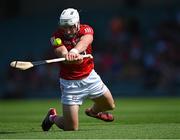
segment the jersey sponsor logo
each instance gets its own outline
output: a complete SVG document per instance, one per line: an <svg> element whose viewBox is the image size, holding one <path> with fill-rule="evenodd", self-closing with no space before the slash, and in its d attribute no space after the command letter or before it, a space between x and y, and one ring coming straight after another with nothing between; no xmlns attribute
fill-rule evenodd
<svg viewBox="0 0 180 140"><path fill-rule="evenodd" d="M64 44L69 45L71 45L71 41L66 41L65 39Z"/></svg>
<svg viewBox="0 0 180 140"><path fill-rule="evenodd" d="M75 38L70 41L64 40L64 44L67 45L77 46L75 45L79 42L80 38Z"/></svg>

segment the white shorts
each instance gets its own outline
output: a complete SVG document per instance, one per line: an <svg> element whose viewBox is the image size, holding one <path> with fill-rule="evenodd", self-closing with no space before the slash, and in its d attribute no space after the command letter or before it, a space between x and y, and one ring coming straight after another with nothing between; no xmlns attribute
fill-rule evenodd
<svg viewBox="0 0 180 140"><path fill-rule="evenodd" d="M82 104L84 99L88 97L92 99L101 96L107 91L107 87L106 86L102 81L99 75L93 70L92 70L89 76L83 79L79 80L67 80L60 78L60 82L61 94L62 94L61 99L62 104L73 105L80 105Z"/></svg>

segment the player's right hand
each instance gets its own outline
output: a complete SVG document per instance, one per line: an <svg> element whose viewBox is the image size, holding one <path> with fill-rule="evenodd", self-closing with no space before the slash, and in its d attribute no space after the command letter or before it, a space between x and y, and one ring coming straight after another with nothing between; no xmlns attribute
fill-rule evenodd
<svg viewBox="0 0 180 140"><path fill-rule="evenodd" d="M76 60L76 59L78 56L78 54L69 52L70 53L68 53L65 55L66 61L72 61Z"/></svg>
<svg viewBox="0 0 180 140"><path fill-rule="evenodd" d="M83 56L82 55L70 52L65 55L66 63L73 64L78 64L83 62Z"/></svg>

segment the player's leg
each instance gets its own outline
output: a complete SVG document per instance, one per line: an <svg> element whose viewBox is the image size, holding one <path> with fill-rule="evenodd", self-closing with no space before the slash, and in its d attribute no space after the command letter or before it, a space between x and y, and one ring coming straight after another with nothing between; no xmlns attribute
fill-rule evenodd
<svg viewBox="0 0 180 140"><path fill-rule="evenodd" d="M54 123L60 128L66 131L77 130L78 130L78 118L79 106L77 105L63 105L63 115L62 117L58 117L58 116L54 118Z"/></svg>
<svg viewBox="0 0 180 140"><path fill-rule="evenodd" d="M47 115L43 121L42 125L42 129L45 131L48 131L52 126L54 124L61 129L65 130L66 131L78 130L78 116L79 106L77 105L63 105L63 116L59 116L55 113L52 113L53 110L51 108Z"/></svg>
<svg viewBox="0 0 180 140"><path fill-rule="evenodd" d="M86 109L85 113L89 116L94 117L101 119L105 121L113 121L114 119L112 115L109 113L104 111L106 111L111 110L115 108L115 106L113 98L110 91L109 90L106 86L102 81L99 75L94 71L92 71L91 75L89 77L86 82L88 83L89 94L88 96L94 101L94 105L90 108Z"/></svg>
<svg viewBox="0 0 180 140"><path fill-rule="evenodd" d="M92 99L94 101L94 105L90 108L94 111L93 112L97 113L106 111L111 110L113 110L115 107L114 99L113 98L110 91L107 89L107 90L102 96Z"/></svg>
<svg viewBox="0 0 180 140"><path fill-rule="evenodd" d="M88 116L100 119L104 121L109 122L113 121L114 119L113 115L105 111L112 110L116 107L115 106L114 101L112 96L109 90L107 90L102 96L92 99L94 102L93 106L85 110L85 112Z"/></svg>

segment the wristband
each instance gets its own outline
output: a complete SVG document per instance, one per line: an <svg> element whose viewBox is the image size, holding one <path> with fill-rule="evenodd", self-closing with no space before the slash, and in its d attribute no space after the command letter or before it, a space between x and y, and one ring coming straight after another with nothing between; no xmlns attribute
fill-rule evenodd
<svg viewBox="0 0 180 140"><path fill-rule="evenodd" d="M78 49L72 48L74 49L72 49L68 52L76 53L74 54L79 54L79 53Z"/></svg>

